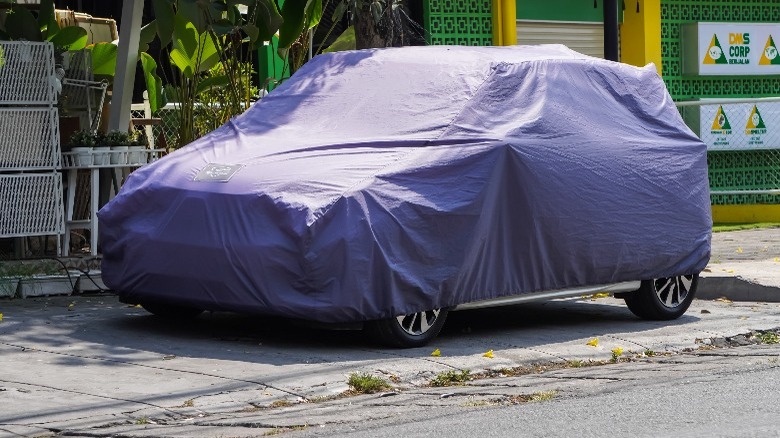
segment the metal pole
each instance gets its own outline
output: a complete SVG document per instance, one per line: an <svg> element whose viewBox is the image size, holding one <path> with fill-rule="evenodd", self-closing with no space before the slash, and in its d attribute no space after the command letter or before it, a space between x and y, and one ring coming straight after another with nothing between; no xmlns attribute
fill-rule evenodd
<svg viewBox="0 0 780 438"><path fill-rule="evenodd" d="M604 53L605 59L613 61L619 61L618 38L619 27L618 24L618 0L603 0L604 32Z"/></svg>
<svg viewBox="0 0 780 438"><path fill-rule="evenodd" d="M109 120L109 130L117 130L128 131L130 121L130 113L137 60L144 0L124 0L123 4L121 25L116 68Z"/></svg>

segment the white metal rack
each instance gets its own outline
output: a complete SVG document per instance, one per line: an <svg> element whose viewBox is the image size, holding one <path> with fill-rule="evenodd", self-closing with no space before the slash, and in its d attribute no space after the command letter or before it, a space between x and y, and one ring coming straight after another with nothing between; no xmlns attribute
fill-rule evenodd
<svg viewBox="0 0 780 438"><path fill-rule="evenodd" d="M58 126L55 66L53 45L49 42L18 42L0 41L0 206L0 237L19 237L53 235L61 236L65 231L64 219L63 192ZM62 251L58 240L58 253Z"/></svg>
<svg viewBox="0 0 780 438"><path fill-rule="evenodd" d="M63 153L63 167L67 172L68 179L65 210L66 214L65 222L66 228L63 245L64 249L64 255L68 255L70 244L70 229L83 229L90 230L90 246L91 254L97 254L98 238L98 223L96 214L99 208L99 191L100 171L104 169L111 171L114 187L118 191L123 174L154 160L158 159L165 151L161 149L146 149L144 145L137 150L130 150L101 148ZM87 219L74 219L74 214L78 171L89 171L90 187L88 215Z"/></svg>

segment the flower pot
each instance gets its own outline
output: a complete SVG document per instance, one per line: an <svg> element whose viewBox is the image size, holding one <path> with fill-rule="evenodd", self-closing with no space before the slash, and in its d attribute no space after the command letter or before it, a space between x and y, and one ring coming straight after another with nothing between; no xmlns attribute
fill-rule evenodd
<svg viewBox="0 0 780 438"><path fill-rule="evenodd" d="M70 278L66 275L34 275L36 276L22 278L19 282L18 289L19 297L24 298L34 296L63 295L70 295L73 290L73 285L72 281L76 281L77 277Z"/></svg>
<svg viewBox="0 0 780 438"><path fill-rule="evenodd" d="M146 152L146 146L128 146L128 164L135 164L133 165L142 164L146 164L148 160L148 156Z"/></svg>
<svg viewBox="0 0 780 438"><path fill-rule="evenodd" d="M90 166L93 164L92 149L94 148L88 147L73 147L70 152L73 153L74 159L74 165L82 167Z"/></svg>
<svg viewBox="0 0 780 438"><path fill-rule="evenodd" d="M19 277L0 277L0 298L4 297L11 298L16 297L19 280Z"/></svg>
<svg viewBox="0 0 780 438"><path fill-rule="evenodd" d="M107 165L110 164L110 159L111 157L110 152L110 148L107 146L96 146L93 150L93 164L97 166Z"/></svg>
<svg viewBox="0 0 780 438"><path fill-rule="evenodd" d="M111 152L110 163L115 165L118 164L127 164L129 160L128 159L128 146L111 146Z"/></svg>

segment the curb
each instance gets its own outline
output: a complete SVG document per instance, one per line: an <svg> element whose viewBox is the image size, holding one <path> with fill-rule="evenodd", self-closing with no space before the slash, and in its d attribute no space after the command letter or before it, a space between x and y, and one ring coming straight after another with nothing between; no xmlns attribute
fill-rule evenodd
<svg viewBox="0 0 780 438"><path fill-rule="evenodd" d="M701 299L715 299L725 297L733 301L780 302L780 287L762 285L757 283L753 283L739 276L709 276L705 277L700 277L696 294L696 298Z"/></svg>

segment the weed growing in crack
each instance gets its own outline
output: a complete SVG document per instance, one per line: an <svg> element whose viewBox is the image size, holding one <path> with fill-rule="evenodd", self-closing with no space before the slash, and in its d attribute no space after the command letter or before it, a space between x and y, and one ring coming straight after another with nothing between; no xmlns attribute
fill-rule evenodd
<svg viewBox="0 0 780 438"><path fill-rule="evenodd" d="M554 390L550 390L552 391L547 391L537 392L531 395L530 402L538 402L547 401L553 399L557 395L558 391Z"/></svg>
<svg viewBox="0 0 780 438"><path fill-rule="evenodd" d="M279 408L292 406L293 404L291 401L283 399L279 399L281 400L276 400L271 403L270 403L269 407L272 408Z"/></svg>
<svg viewBox="0 0 780 438"><path fill-rule="evenodd" d="M526 394L510 396L507 399L507 404L517 404L533 402L537 402L548 401L554 398L559 392L555 390L551 390L549 391L543 391L534 393L530 395Z"/></svg>
<svg viewBox="0 0 780 438"><path fill-rule="evenodd" d="M351 373L347 382L354 393L367 394L375 393L383 390L390 389L389 383L383 379L367 373Z"/></svg>
<svg viewBox="0 0 780 438"><path fill-rule="evenodd" d="M764 332L756 332L755 336L761 344L776 344L780 343L780 337L777 333L770 331Z"/></svg>
<svg viewBox="0 0 780 438"><path fill-rule="evenodd" d="M297 425L299 426L281 427L276 427L269 431L265 432L262 436L274 436L282 434L287 432L300 431L304 430L309 426L305 425Z"/></svg>
<svg viewBox="0 0 780 438"><path fill-rule="evenodd" d="M144 425L151 424L151 423L148 418L144 417L137 419L135 423L137 425Z"/></svg>
<svg viewBox="0 0 780 438"><path fill-rule="evenodd" d="M622 356L623 352L623 348L619 347L617 347L611 350L611 361L612 363L616 363L620 361L620 357Z"/></svg>
<svg viewBox="0 0 780 438"><path fill-rule="evenodd" d="M455 371L454 370L440 373L430 380L430 386L438 387L458 385L461 385L473 378L469 370L461 370Z"/></svg>

